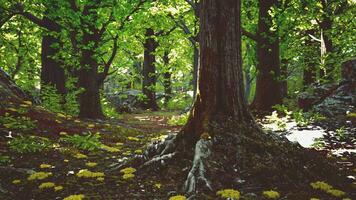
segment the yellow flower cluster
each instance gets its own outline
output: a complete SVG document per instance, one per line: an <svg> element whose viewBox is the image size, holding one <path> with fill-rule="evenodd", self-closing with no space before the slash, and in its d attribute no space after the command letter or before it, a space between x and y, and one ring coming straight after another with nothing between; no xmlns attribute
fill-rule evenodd
<svg viewBox="0 0 356 200"><path fill-rule="evenodd" d="M41 183L43 184L39 185L39 189L44 189L51 188L55 187L55 184L52 182L44 182L46 183Z"/></svg>
<svg viewBox="0 0 356 200"><path fill-rule="evenodd" d="M44 169L45 168L52 168L52 165L46 164L42 164L41 163L40 168Z"/></svg>
<svg viewBox="0 0 356 200"><path fill-rule="evenodd" d="M90 167L94 167L97 166L97 163L93 162L88 162L87 161L86 166Z"/></svg>
<svg viewBox="0 0 356 200"><path fill-rule="evenodd" d="M79 171L76 175L77 177L90 178L94 178L103 177L106 175L102 172L92 172L86 169L83 169Z"/></svg>
<svg viewBox="0 0 356 200"><path fill-rule="evenodd" d="M228 198L235 200L238 200L240 197L240 192L238 190L230 189L222 189L224 190L219 190L216 194L221 197L225 199Z"/></svg>
<svg viewBox="0 0 356 200"><path fill-rule="evenodd" d="M76 154L72 156L78 159L83 159L87 158L87 156L83 154L79 153Z"/></svg>
<svg viewBox="0 0 356 200"><path fill-rule="evenodd" d="M117 148L113 147L111 147L106 145L102 145L101 148L107 151L113 153L121 151Z"/></svg>
<svg viewBox="0 0 356 200"><path fill-rule="evenodd" d="M123 173L123 179L130 179L135 177L134 173L136 172L136 169L131 167L127 167L129 168L125 168L119 171L122 173Z"/></svg>
<svg viewBox="0 0 356 200"><path fill-rule="evenodd" d="M127 139L131 141L139 141L139 138L135 137L128 137Z"/></svg>
<svg viewBox="0 0 356 200"><path fill-rule="evenodd" d="M181 195L175 195L177 196L173 196L168 199L170 200L186 200L186 197Z"/></svg>
<svg viewBox="0 0 356 200"><path fill-rule="evenodd" d="M46 178L53 175L52 174L51 172L36 172L32 174L27 178L29 181L34 180L41 180Z"/></svg>
<svg viewBox="0 0 356 200"><path fill-rule="evenodd" d="M268 199L277 199L281 196L280 195L278 192L273 190L268 190L270 191L263 191L263 196Z"/></svg>
<svg viewBox="0 0 356 200"><path fill-rule="evenodd" d="M76 195L71 195L63 199L64 200L80 200L84 199L85 196L83 194L80 194Z"/></svg>

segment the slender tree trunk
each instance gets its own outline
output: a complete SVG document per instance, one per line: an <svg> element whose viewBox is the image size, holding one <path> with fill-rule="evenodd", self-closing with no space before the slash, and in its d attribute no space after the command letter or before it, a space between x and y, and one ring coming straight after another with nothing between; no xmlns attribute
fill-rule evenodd
<svg viewBox="0 0 356 200"><path fill-rule="evenodd" d="M172 77L171 70L169 68L169 54L167 50L164 54L163 58L164 64L166 68L164 74L163 73L164 77L163 83L164 87L165 97L164 103L166 107L169 101L172 97L172 90L171 75Z"/></svg>
<svg viewBox="0 0 356 200"><path fill-rule="evenodd" d="M24 61L23 50L24 46L22 42L22 34L21 30L18 30L17 32L18 42L17 57L17 61L14 69L11 73L11 78L14 80L15 77L22 67Z"/></svg>
<svg viewBox="0 0 356 200"><path fill-rule="evenodd" d="M95 53L93 49L87 49L83 50L82 49L81 68L78 73L78 87L85 89L79 96L79 106L80 110L79 117L84 118L102 118L103 116L100 99L100 86L103 84L99 82L97 70L98 70L98 63L94 57ZM83 44L86 45L90 40L90 35L86 34L83 38Z"/></svg>
<svg viewBox="0 0 356 200"><path fill-rule="evenodd" d="M321 55L322 63L325 67L320 72L321 77L325 79L325 81L330 82L334 81L333 80L333 76L332 78L334 66L332 55L333 51L333 45L332 41L331 36L330 37L333 22L332 21L332 17L331 19L332 14L330 11L327 0L321 0L322 7L323 11L322 19L320 23L321 37Z"/></svg>
<svg viewBox="0 0 356 200"><path fill-rule="evenodd" d="M303 84L305 89L309 87L311 85L315 83L316 83L316 79L317 69L319 57L317 53L318 51L318 47L315 42L313 42L309 35L315 35L316 31L313 29L306 31L305 39L306 51L304 57L305 69L304 67L303 74Z"/></svg>
<svg viewBox="0 0 356 200"><path fill-rule="evenodd" d="M144 101L143 104L143 108L146 109L151 109L155 111L158 110L158 106L156 100L155 88L156 86L156 74L155 63L156 59L154 54L158 45L157 41L153 38L155 34L153 29L149 28L148 27L145 34L146 38L144 46L144 53L143 76L143 82L142 89L143 93L146 97L145 103Z"/></svg>
<svg viewBox="0 0 356 200"><path fill-rule="evenodd" d="M100 89L103 83L104 79L101 78L98 72L98 67L99 65L96 56L96 47L92 47L90 48L82 48L81 52L80 69L78 72L78 84L79 88L83 88L84 90L79 97L79 106L80 110L79 117L84 118L91 118L95 119L104 117L101 106L100 95ZM95 24L98 18L96 9L87 9L83 12L85 16L90 16L92 21L87 22L88 30L84 29L83 37L81 43L84 47L88 47L94 43L98 43L99 38L97 36L98 30Z"/></svg>
<svg viewBox="0 0 356 200"><path fill-rule="evenodd" d="M66 77L65 72L63 65L59 59L54 57L59 55L61 42L59 38L47 34L42 36L42 40L41 59L42 63L41 74L41 86L51 85L56 87L58 94L64 95L68 92L65 86ZM49 18L45 16L42 20L47 26L53 28L51 29L60 30L60 26L52 22Z"/></svg>
<svg viewBox="0 0 356 200"><path fill-rule="evenodd" d="M279 42L278 30L272 30L277 28L273 26L273 21L272 17L269 13L273 6L277 6L277 1L275 0L268 1L260 0L259 3L259 15L258 30L257 53L258 62L257 67L258 71L256 83L256 88L255 97L251 107L256 110L262 112L267 112L272 110L272 106L282 103L283 97L280 80L281 71L280 70L280 61Z"/></svg>

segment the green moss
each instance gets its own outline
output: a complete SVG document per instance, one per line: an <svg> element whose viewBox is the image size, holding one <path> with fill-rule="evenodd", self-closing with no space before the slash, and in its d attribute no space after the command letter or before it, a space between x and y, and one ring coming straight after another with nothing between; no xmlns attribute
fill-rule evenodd
<svg viewBox="0 0 356 200"><path fill-rule="evenodd" d="M222 189L224 190L219 190L216 194L222 198L226 199L227 198L234 200L236 200L240 199L240 192L238 190L230 189Z"/></svg>

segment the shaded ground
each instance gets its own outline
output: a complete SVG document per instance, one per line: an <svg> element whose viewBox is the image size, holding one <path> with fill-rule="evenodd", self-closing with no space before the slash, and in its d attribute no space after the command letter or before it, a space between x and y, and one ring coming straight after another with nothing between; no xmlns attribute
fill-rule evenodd
<svg viewBox="0 0 356 200"><path fill-rule="evenodd" d="M12 102L0 108L0 116L6 116L14 118L25 116L31 121L37 120L33 128L15 126L4 123L0 124L0 199L61 199L76 194L83 194L86 199L167 199L171 196L176 195L180 189L189 169L184 162L181 167L177 165L164 168L133 172L134 177L126 179L117 167L123 161L134 156L139 156L149 143L163 139L170 132L175 132L179 131L179 126L171 126L167 124L167 120L178 113L162 112L134 114L124 114L120 120L94 121L81 121L70 116L56 115L47 112L37 106L33 106L27 102ZM282 191L287 186L276 184L273 188L253 185L241 185L241 190L245 199L262 199L261 195L264 190L279 190L282 199L309 199L313 197L323 199L341 199L355 195L350 188L356 188L355 181L350 177L349 188L337 188L348 193L340 197L335 197L322 191L312 189L308 183L298 191ZM340 165L340 170L347 171L351 176L355 176L355 156L351 153L345 153L337 155L330 154L331 150L345 148L354 149L354 137L344 136L354 130L345 128L348 132L344 134L343 138L353 138L352 141L330 140L330 144L340 144L339 146L329 145L320 152ZM36 153L18 153L9 147L8 141L21 135L29 135L42 137L49 141L50 145L47 149ZM95 150L84 150L62 140L67 135L81 134L86 132L99 135L100 147ZM35 172L51 172L50 176L41 180L28 180L29 175ZM40 189L41 183L51 182L55 184L57 191L53 187ZM200 199L219 199L215 194L200 195ZM90 178L80 177L84 169L88 169ZM331 122L326 121L321 124L326 125ZM341 185L338 183L328 183L332 185ZM332 139L337 138L330 133Z"/></svg>

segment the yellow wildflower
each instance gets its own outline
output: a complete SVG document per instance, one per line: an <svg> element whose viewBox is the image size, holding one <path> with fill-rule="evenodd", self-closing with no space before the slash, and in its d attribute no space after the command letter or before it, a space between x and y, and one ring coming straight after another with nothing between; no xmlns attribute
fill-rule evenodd
<svg viewBox="0 0 356 200"><path fill-rule="evenodd" d="M175 195L177 196L173 196L168 199L170 200L186 200L186 197L182 195Z"/></svg>
<svg viewBox="0 0 356 200"><path fill-rule="evenodd" d="M137 169L130 167L126 168L125 168L119 171L122 173L127 174L131 174L137 171L135 170Z"/></svg>
<svg viewBox="0 0 356 200"><path fill-rule="evenodd" d="M97 163L93 162L88 162L87 161L86 166L90 167L94 167L97 166Z"/></svg>
<svg viewBox="0 0 356 200"><path fill-rule="evenodd" d="M36 172L32 174L27 178L27 179L31 181L32 180L41 180L46 178L53 175L52 174L51 172Z"/></svg>
<svg viewBox="0 0 356 200"><path fill-rule="evenodd" d="M235 200L238 200L240 197L240 192L238 190L230 189L222 189L224 190L219 190L216 194L221 197L225 199L227 198Z"/></svg>
<svg viewBox="0 0 356 200"><path fill-rule="evenodd" d="M265 198L272 199L277 199L281 196L280 195L277 191L271 190L267 191L263 191L263 195Z"/></svg>
<svg viewBox="0 0 356 200"><path fill-rule="evenodd" d="M85 196L81 194L77 195L71 195L63 199L64 200L80 200L84 199Z"/></svg>
<svg viewBox="0 0 356 200"><path fill-rule="evenodd" d="M56 191L59 191L63 190L63 186L58 186L54 187L55 192Z"/></svg>
<svg viewBox="0 0 356 200"><path fill-rule="evenodd" d="M21 180L15 179L17 180L13 180L12 182L13 184L17 184L21 183Z"/></svg>
<svg viewBox="0 0 356 200"><path fill-rule="evenodd" d="M42 183L41 186L40 184L38 188L41 189L51 188L55 187L55 184L52 182L44 182L46 183Z"/></svg>

